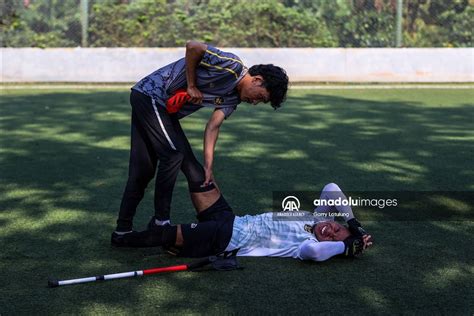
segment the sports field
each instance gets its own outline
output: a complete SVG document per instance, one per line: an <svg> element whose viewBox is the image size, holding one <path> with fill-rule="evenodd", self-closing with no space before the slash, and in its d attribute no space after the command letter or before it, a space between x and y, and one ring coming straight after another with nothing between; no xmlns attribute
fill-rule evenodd
<svg viewBox="0 0 474 316"><path fill-rule="evenodd" d="M474 311L474 270L472 205L458 205L456 201L438 206L448 213L460 208L472 214L459 221L437 220L390 221L381 219L363 222L376 241L373 248L358 260L332 259L318 264L279 258L240 258L245 270L228 272L184 272L51 289L46 287L48 277L73 278L171 265L191 261L170 256L157 249L112 249L109 242L127 175L130 128L129 91L123 88L14 90L3 88L1 97L0 196L0 314L147 314L180 313L247 314L261 313L432 314L471 315ZM394 89L338 89L292 90L286 104L276 112L264 104L254 107L244 104L223 124L217 147L214 174L223 192L237 214L254 214L270 210L273 190L320 190L327 182L337 182L343 190L474 191L474 89ZM180 174L174 194L172 222L193 222L194 216L185 179ZM202 110L182 121L183 127L197 155L202 157L202 135L209 111ZM136 216L136 229L144 229L152 213L152 182ZM431 212L422 206L414 212Z"/></svg>

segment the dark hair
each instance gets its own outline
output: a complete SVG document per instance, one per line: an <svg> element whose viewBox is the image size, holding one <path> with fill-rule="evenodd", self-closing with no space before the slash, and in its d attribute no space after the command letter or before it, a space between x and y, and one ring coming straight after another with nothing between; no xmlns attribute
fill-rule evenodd
<svg viewBox="0 0 474 316"><path fill-rule="evenodd" d="M279 108L284 101L286 100L286 96L288 88L289 79L287 75L285 70L280 67L276 66L272 64L261 64L252 66L249 70L249 75L254 76L259 75L263 77L264 82L263 83L264 87L269 91L270 97L271 106L275 109Z"/></svg>

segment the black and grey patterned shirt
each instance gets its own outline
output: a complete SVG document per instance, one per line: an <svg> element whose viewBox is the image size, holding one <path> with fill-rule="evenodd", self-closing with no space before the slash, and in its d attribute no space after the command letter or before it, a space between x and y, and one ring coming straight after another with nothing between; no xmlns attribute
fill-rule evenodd
<svg viewBox="0 0 474 316"><path fill-rule="evenodd" d="M238 83L243 77L247 71L239 57L232 53L222 51L212 46L208 45L205 53L201 61L196 69L196 85L203 95L203 101L201 105L186 103L178 113L179 118L184 117L198 110L203 107L209 107L223 110L226 119L231 115L241 101L236 88ZM185 58L182 59L161 68L142 79L131 88L151 97L161 106L165 106L167 99L180 89L186 89L187 85L186 79Z"/></svg>

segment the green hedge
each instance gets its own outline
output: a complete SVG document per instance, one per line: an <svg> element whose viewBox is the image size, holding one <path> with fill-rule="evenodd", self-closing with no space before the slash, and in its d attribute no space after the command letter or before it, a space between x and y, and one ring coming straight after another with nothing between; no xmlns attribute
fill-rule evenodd
<svg viewBox="0 0 474 316"><path fill-rule="evenodd" d="M168 47L183 46L186 40L193 39L221 46L248 47L392 47L395 41L395 0L200 0L169 0L89 0L89 26L88 31L89 47ZM5 0L1 2L2 20L2 47L72 47L81 45L80 0L31 0L26 8L23 1ZM403 16L403 44L408 47L471 47L474 16L474 1L462 0L445 1L439 0L414 0L404 1Z"/></svg>

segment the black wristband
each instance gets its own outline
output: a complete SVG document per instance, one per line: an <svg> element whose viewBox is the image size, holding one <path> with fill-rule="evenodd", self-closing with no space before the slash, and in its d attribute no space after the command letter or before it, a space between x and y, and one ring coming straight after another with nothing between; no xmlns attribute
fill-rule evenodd
<svg viewBox="0 0 474 316"><path fill-rule="evenodd" d="M351 220L347 221L348 227L350 232L355 236L362 236L367 234L367 232L362 227L360 223L361 222L358 222L356 218L352 218Z"/></svg>
<svg viewBox="0 0 474 316"><path fill-rule="evenodd" d="M349 258L357 257L361 255L363 250L363 243L362 238L358 237L350 236L343 241L345 246L344 255L346 257L351 257Z"/></svg>

